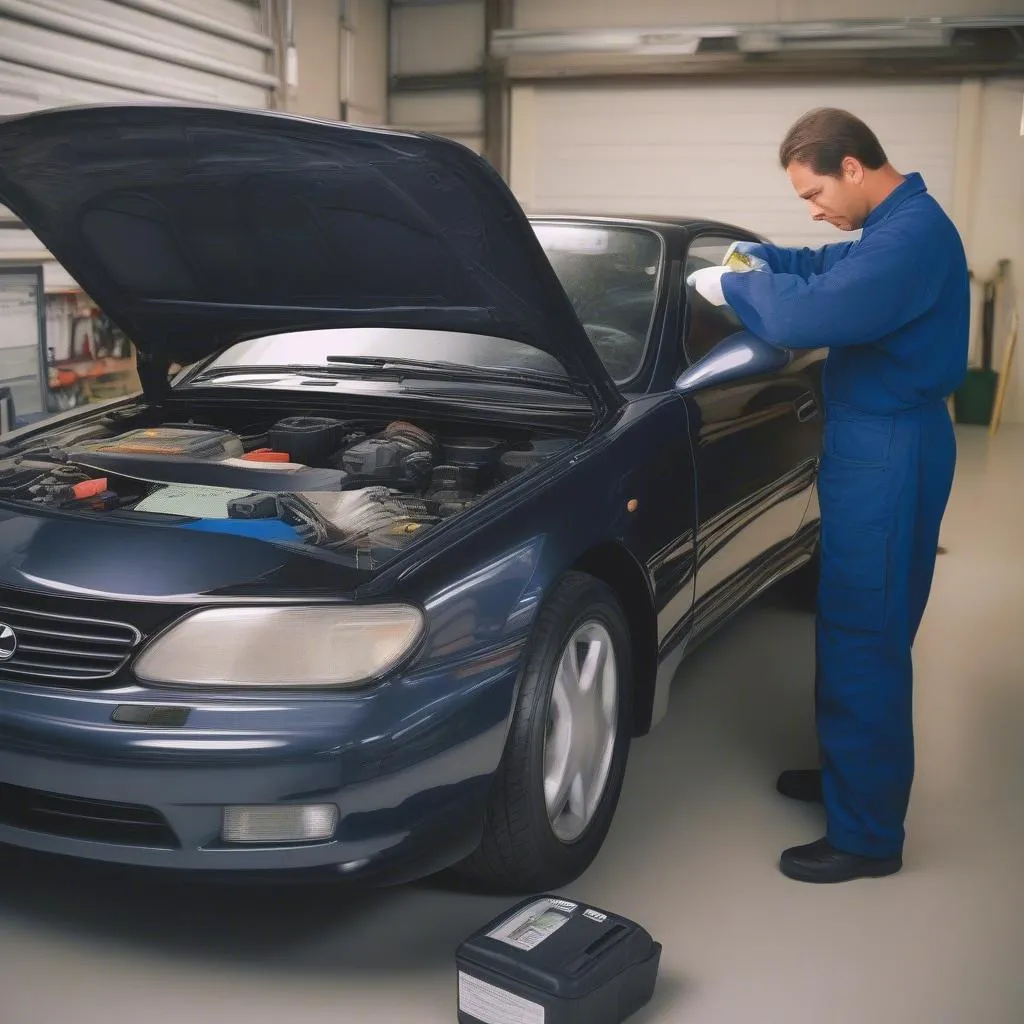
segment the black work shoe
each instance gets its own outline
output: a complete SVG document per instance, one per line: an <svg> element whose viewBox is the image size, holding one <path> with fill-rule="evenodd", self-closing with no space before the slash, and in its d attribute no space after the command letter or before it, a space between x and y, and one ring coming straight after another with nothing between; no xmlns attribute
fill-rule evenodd
<svg viewBox="0 0 1024 1024"><path fill-rule="evenodd" d="M800 769L781 772L776 784L778 792L791 799L807 802L823 803L823 797L821 771L817 769Z"/></svg>
<svg viewBox="0 0 1024 1024"><path fill-rule="evenodd" d="M815 883L834 883L869 877L881 877L897 873L902 867L902 857L882 859L843 852L830 845L825 838L808 845L790 848L783 853L780 860L780 868L783 874L794 880Z"/></svg>

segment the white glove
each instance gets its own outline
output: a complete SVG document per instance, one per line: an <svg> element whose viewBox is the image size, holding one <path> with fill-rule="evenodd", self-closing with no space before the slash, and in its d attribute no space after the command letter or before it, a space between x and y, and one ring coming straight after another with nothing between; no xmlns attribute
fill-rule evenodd
<svg viewBox="0 0 1024 1024"><path fill-rule="evenodd" d="M722 277L727 273L732 273L730 268L723 266L702 268L690 274L686 280L686 284L692 287L707 301L715 306L721 306L726 304L722 286Z"/></svg>
<svg viewBox="0 0 1024 1024"><path fill-rule="evenodd" d="M763 271L768 270L768 264L764 259L754 254L759 247L756 242L736 241L729 246L722 261L722 266L728 266L734 253L742 255L748 266L738 266L734 265L730 268L742 273L750 270Z"/></svg>

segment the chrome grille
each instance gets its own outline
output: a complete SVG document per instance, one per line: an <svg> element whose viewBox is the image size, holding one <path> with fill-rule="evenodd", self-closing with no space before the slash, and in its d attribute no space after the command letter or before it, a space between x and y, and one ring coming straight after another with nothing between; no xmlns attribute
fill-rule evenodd
<svg viewBox="0 0 1024 1024"><path fill-rule="evenodd" d="M0 604L0 622L11 627L17 638L17 648L13 656L0 662L0 678L50 679L70 683L91 683L111 678L120 670L141 638L140 632L133 626L117 622L26 609Z"/></svg>

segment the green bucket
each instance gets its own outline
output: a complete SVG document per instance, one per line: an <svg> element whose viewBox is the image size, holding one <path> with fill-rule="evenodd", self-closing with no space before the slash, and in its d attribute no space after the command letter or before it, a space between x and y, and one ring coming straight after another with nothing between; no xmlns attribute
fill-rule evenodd
<svg viewBox="0 0 1024 1024"><path fill-rule="evenodd" d="M955 418L958 423L987 426L990 422L994 405L999 375L995 370L973 368L968 370L964 382L954 395Z"/></svg>

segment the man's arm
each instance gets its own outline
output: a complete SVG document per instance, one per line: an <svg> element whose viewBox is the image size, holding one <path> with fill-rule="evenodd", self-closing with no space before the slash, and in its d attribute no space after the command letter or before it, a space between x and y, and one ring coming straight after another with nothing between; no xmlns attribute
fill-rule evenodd
<svg viewBox="0 0 1024 1024"><path fill-rule="evenodd" d="M748 331L777 346L792 349L847 346L873 343L922 314L935 300L944 275L935 263L942 260L943 253L920 254L916 245L900 231L892 228L875 231L868 239L858 242L845 259L836 260L825 272L805 278L798 274L785 272L725 273L721 280L722 294Z"/></svg>
<svg viewBox="0 0 1024 1024"><path fill-rule="evenodd" d="M766 244L741 242L735 246L737 251L762 259L774 273L792 274L806 279L815 274L825 273L848 254L857 243L853 242L832 243L816 249L806 248L781 247Z"/></svg>

